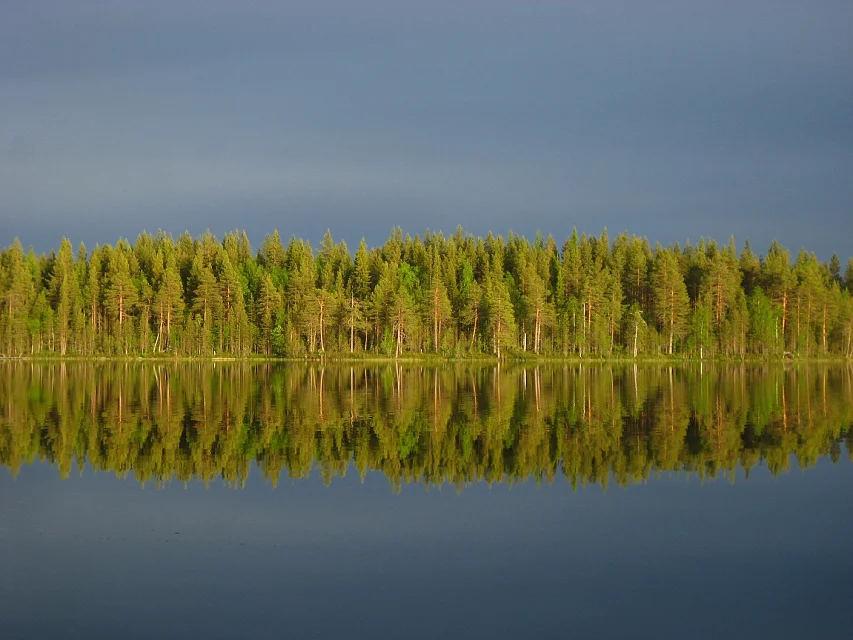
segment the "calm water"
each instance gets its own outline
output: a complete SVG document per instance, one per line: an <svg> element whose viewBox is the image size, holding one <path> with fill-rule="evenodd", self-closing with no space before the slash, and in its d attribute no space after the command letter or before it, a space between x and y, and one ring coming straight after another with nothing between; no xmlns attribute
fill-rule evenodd
<svg viewBox="0 0 853 640"><path fill-rule="evenodd" d="M0 363L0 553L0 632L3 637L339 637L643 637L846 638L853 629L853 369L841 367L577 367L321 367L224 365L36 364Z"/></svg>

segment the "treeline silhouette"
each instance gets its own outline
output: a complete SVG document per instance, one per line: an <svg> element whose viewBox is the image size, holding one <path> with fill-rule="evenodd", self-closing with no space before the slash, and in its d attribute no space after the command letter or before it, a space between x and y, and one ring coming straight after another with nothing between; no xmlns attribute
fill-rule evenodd
<svg viewBox="0 0 853 640"><path fill-rule="evenodd" d="M793 455L801 467L813 466L822 455L838 462L845 438L848 457L853 451L853 369L847 367L710 365L637 367L568 365L560 366L286 366L270 364L52 363L8 362L0 366L0 463L17 475L24 465L46 459L66 478L75 466L132 475L142 483L220 479L242 487L254 463L265 479L275 485L282 475L300 479L313 471L329 482L353 467L363 476L369 471L381 471L396 489L409 482L462 487L474 482L553 481L563 475L574 486L640 483L660 472L683 472L709 479L764 465L775 475L788 469Z"/></svg>
<svg viewBox="0 0 853 640"><path fill-rule="evenodd" d="M277 232L267 236L255 254L244 231L226 234L221 242L209 232L194 240L187 232L176 239L163 232L88 250L82 244L76 252L66 238L47 256L25 251L17 240L0 254L0 354L13 357L47 354L69 355L286 356L361 354L391 356L430 353L458 357L492 354L499 359L526 354L585 357L681 355L692 358L714 357L853 356L853 257L843 273L837 255L825 264L803 249L792 263L789 251L774 242L765 257L754 254L747 243L738 255L733 238L726 246L704 240L695 246L650 247L648 240L622 233L611 242L606 231L599 237L573 234L559 249L552 237L530 241L520 236L476 238L459 229L449 237L437 232L411 238L396 227L384 245L369 250L363 240L354 255L327 233L317 252L306 241L293 238L285 247Z"/></svg>

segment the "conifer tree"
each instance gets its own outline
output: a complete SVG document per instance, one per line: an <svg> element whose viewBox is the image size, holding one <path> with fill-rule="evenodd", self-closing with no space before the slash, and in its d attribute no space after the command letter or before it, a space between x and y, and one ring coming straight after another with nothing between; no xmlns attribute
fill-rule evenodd
<svg viewBox="0 0 853 640"><path fill-rule="evenodd" d="M538 234L532 243L517 234L476 238L459 229L446 239L441 232L410 236L395 227L384 246L369 249L363 239L352 259L344 242L335 243L327 231L316 255L308 242L293 237L285 250L277 233L269 234L254 257L245 232L228 232L220 243L209 231L199 237L140 234L133 245L123 240L87 252L83 244L75 255L64 238L55 254L24 254L19 241L0 252L0 355L17 356L36 353L133 354L169 352L186 355L232 354L299 355L364 351L389 355L432 352L493 353L503 359L512 348L537 354L559 352L573 356L661 353L711 357L847 355L850 351L850 300L853 295L853 258L842 277L838 256L825 263L803 250L792 266L789 252L774 241L764 259L752 253L748 241L738 257L733 239L724 247L704 238L699 244L650 249L647 240L621 233L611 245L606 230L600 237L572 234L559 252L553 238Z"/></svg>
<svg viewBox="0 0 853 640"><path fill-rule="evenodd" d="M791 295L796 285L796 276L791 268L789 252L774 241L771 245L765 259L762 278L763 288L772 301L781 308L781 335L783 342L789 331L789 315Z"/></svg>
<svg viewBox="0 0 853 640"><path fill-rule="evenodd" d="M257 301L257 315L260 326L262 338L262 354L269 356L273 354L273 334L276 327L276 316L282 305L281 296L274 284L270 275L268 273L264 275L261 286L260 294Z"/></svg>
<svg viewBox="0 0 853 640"><path fill-rule="evenodd" d="M652 284L655 306L655 315L662 328L667 340L667 353L671 355L674 353L675 339L681 339L684 335L689 308L689 300L685 283L674 255L671 251L660 249L656 257Z"/></svg>
<svg viewBox="0 0 853 640"><path fill-rule="evenodd" d="M844 284L846 289L849 293L853 294L853 258L850 258L848 261L844 277Z"/></svg>
<svg viewBox="0 0 853 640"><path fill-rule="evenodd" d="M201 255L197 254L193 263L192 278L194 283L192 309L201 316L201 342L199 346L200 353L206 353L210 347L210 342L217 324L218 313L222 307L222 301L219 284L210 265L203 262Z"/></svg>
<svg viewBox="0 0 853 640"><path fill-rule="evenodd" d="M218 254L220 297L223 308L223 320L227 334L228 350L231 354L244 354L244 346L248 338L246 326L247 320L244 302L244 295L242 283L227 251L223 250Z"/></svg>
<svg viewBox="0 0 853 640"><path fill-rule="evenodd" d="M102 342L100 335L103 329L104 321L101 308L101 285L103 278L104 265L102 257L102 250L96 245L90 257L86 275L87 305L89 313L91 342L91 349L93 353L98 350Z"/></svg>
<svg viewBox="0 0 853 640"><path fill-rule="evenodd" d="M166 258L164 271L155 296L155 314L159 321L158 336L158 342L164 350L171 350L175 341L173 328L178 325L177 321L184 309L183 289L180 278L174 253L170 253Z"/></svg>
<svg viewBox="0 0 853 640"><path fill-rule="evenodd" d="M76 276L73 251L70 242L67 238L63 238L53 266L50 284L51 296L51 302L56 312L56 331L60 355L65 355L71 340L74 320L77 314L79 301L79 293Z"/></svg>
<svg viewBox="0 0 853 640"><path fill-rule="evenodd" d="M27 336L27 319L34 289L31 274L26 267L23 250L19 241L16 238L12 245L5 254L3 264L3 278L4 330L7 355L22 356L26 348Z"/></svg>
<svg viewBox="0 0 853 640"><path fill-rule="evenodd" d="M514 336L516 329L514 314L509 288L502 274L497 257L492 261L492 267L487 276L484 295L492 342L493 351L499 360L503 357L506 348L514 343Z"/></svg>
<svg viewBox="0 0 853 640"><path fill-rule="evenodd" d="M132 280L128 256L129 250L125 242L119 242L114 250L110 252L105 278L107 283L105 294L105 305L113 320L114 334L117 340L117 346L126 356L129 351L129 338L132 333L130 326L132 322L131 312L138 298L138 292Z"/></svg>

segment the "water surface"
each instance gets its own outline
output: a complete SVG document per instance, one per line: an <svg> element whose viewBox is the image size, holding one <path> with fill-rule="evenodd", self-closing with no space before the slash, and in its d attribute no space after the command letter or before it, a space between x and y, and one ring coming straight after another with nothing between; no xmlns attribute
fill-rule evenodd
<svg viewBox="0 0 853 640"><path fill-rule="evenodd" d="M847 637L851 628L853 484L853 374L844 367L490 367L328 367L280 365L42 364L14 362L0 366L0 517L0 619L5 638L58 634L95 637L236 637L528 637L545 634L591 637L686 635L693 637Z"/></svg>

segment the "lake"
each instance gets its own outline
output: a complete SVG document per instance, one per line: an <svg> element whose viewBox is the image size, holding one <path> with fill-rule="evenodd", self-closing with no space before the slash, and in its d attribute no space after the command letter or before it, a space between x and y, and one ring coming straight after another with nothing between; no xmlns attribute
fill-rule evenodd
<svg viewBox="0 0 853 640"><path fill-rule="evenodd" d="M29 362L0 362L0 629L4 638L77 637L521 638L534 637L848 638L853 631L853 367L791 364L758 366L458 365L320 365L217 363Z"/></svg>

